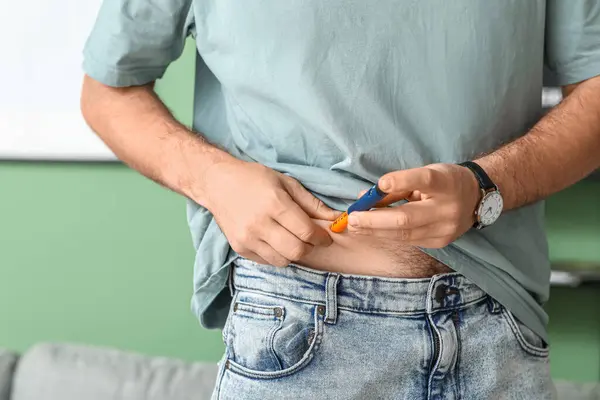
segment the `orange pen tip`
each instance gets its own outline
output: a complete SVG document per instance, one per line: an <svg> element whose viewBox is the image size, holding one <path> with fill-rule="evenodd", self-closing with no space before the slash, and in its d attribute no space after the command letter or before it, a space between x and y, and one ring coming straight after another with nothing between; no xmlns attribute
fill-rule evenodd
<svg viewBox="0 0 600 400"><path fill-rule="evenodd" d="M347 228L348 222L348 216L347 212L343 212L330 226L330 230L333 232L337 233L341 233Z"/></svg>

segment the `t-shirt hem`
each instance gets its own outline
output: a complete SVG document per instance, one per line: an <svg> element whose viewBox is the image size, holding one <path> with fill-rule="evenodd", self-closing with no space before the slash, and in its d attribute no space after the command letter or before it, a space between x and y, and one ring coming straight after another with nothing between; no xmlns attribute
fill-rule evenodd
<svg viewBox="0 0 600 400"><path fill-rule="evenodd" d="M555 75L555 83L560 86L570 85L582 82L600 75L600 56L591 61L589 60L575 67L569 69L561 70L561 68L552 69L552 71Z"/></svg>
<svg viewBox="0 0 600 400"><path fill-rule="evenodd" d="M421 250L463 275L474 283L495 300L505 307L527 326L548 343L549 343L546 322L537 314L533 311L529 305L524 302L521 296L519 296L515 287L522 288L516 281L514 287L508 284L488 270L488 267L476 262L465 256L461 255L461 260L457 260L451 257L446 257L443 252L437 249L421 249ZM541 305L539 305L541 315L546 315Z"/></svg>
<svg viewBox="0 0 600 400"><path fill-rule="evenodd" d="M225 318L213 320L207 316L209 310L223 289L227 288L227 283L229 278L229 274L231 270L231 266L237 255L231 255L220 269L211 275L205 280L198 280L203 283L195 288L191 303L192 309L202 327L208 329L223 329Z"/></svg>

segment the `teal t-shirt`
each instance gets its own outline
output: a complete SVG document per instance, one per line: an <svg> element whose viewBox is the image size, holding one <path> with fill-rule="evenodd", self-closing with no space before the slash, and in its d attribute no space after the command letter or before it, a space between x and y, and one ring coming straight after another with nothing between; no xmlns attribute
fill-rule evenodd
<svg viewBox="0 0 600 400"><path fill-rule="evenodd" d="M387 172L439 162L454 163L474 158L526 133L540 117L543 67L554 73L557 85L575 83L600 74L600 2L595 0L449 0L286 0L105 0L85 48L84 70L90 77L110 86L144 85L161 77L169 64L180 56L187 36L195 37L199 56L196 68L194 129L240 158L259 162L298 179L303 185L335 209L345 209L362 189L369 187ZM544 338L547 317L541 305L548 299L550 272L542 203L504 213L494 225L482 231L472 230L444 249L423 250L471 279ZM224 323L230 298L226 286L230 264L235 255L209 212L191 201L188 207L188 219L197 254L195 263L193 308L205 327L220 327Z"/></svg>

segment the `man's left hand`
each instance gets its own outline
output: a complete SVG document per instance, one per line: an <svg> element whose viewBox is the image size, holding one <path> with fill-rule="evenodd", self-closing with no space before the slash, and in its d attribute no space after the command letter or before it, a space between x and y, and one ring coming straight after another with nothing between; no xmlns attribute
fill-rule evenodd
<svg viewBox="0 0 600 400"><path fill-rule="evenodd" d="M481 197L481 192L475 177L469 169L455 164L432 164L425 167L392 172L385 175L379 180L379 187L388 194L378 206L385 206L405 199L410 202L398 206L379 208L364 212L352 212L349 217L349 229L350 233L392 238L396 238L406 244L427 248L439 248L447 246L471 228L475 221L475 209Z"/></svg>

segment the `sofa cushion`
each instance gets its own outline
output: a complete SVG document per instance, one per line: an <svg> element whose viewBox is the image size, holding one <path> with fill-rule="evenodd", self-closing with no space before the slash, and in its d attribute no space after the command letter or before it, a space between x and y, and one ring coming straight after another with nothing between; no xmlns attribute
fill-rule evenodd
<svg viewBox="0 0 600 400"><path fill-rule="evenodd" d="M6 350L0 349L0 400L10 400L11 384L13 379L13 375L18 359L18 355Z"/></svg>
<svg viewBox="0 0 600 400"><path fill-rule="evenodd" d="M13 385L13 400L109 400L113 399L142 400L174 400L209 399L216 379L217 368L215 364L189 363L165 358L152 358L118 350L76 345L42 344L34 347L24 355L19 363Z"/></svg>
<svg viewBox="0 0 600 400"><path fill-rule="evenodd" d="M600 400L600 383L583 383L558 380L554 382L557 390L557 396L559 400L565 399L566 400Z"/></svg>

